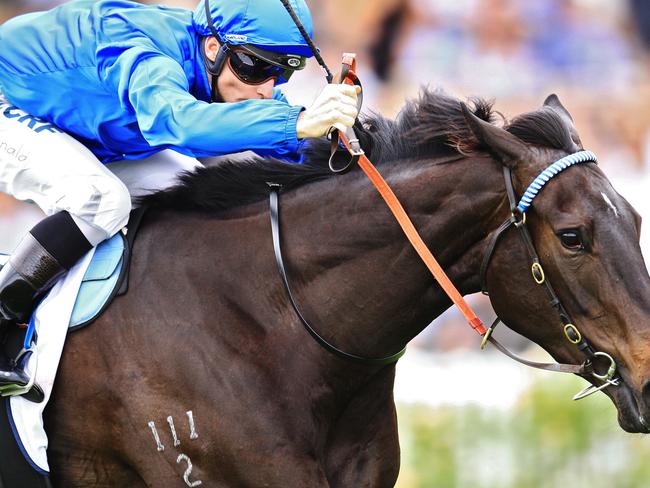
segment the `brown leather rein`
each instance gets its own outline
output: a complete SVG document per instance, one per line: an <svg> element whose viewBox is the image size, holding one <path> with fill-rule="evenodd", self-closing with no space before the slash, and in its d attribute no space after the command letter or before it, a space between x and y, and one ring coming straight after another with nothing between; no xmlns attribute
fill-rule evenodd
<svg viewBox="0 0 650 488"><path fill-rule="evenodd" d="M440 286L464 316L470 326L483 337L482 350L489 341L498 350L514 360L527 366L548 371L586 375L590 374L604 383L597 387L590 385L575 396L576 401L610 385L618 385L620 380L616 376L616 363L607 353L594 352L575 326L574 327L547 279L539 280L539 271L543 272L526 226L524 215L516 213L516 203L509 170L503 169L507 194L513 211L511 217L495 231L481 268L481 282L485 295L485 275L492 254L502 233L512 226L521 230L522 238L533 261L532 272L536 282L545 285L551 303L559 312L563 323L566 338L588 357L581 365L557 363L543 363L531 361L520 357L510 351L491 335L500 320L498 316L490 327L486 328L470 307L427 247L395 194L361 148L353 127L343 132L335 129L331 134L332 152L329 163L331 170L336 173L343 173L358 165L372 182L388 206L409 241ZM404 353L405 349L385 358L367 358L344 352L323 339L308 322L300 311L292 294L282 257L279 224L279 188L271 184L271 219L276 262L291 303L304 326L319 344L332 353L342 358L367 365L384 365L396 362ZM362 86L356 74L356 60L354 54L344 53L343 58L343 68L340 78L341 83ZM606 373L598 374L594 369L593 361L600 356L611 361ZM341 168L334 167L334 160L341 155L341 142L351 159Z"/></svg>

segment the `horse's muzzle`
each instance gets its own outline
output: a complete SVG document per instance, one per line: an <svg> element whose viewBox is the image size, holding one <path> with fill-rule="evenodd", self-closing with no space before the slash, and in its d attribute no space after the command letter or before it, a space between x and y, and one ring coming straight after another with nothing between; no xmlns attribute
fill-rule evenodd
<svg viewBox="0 0 650 488"><path fill-rule="evenodd" d="M621 428L627 432L634 433L650 433L650 381L647 382L638 396L633 390L628 381L622 376L623 380L618 387L608 392L616 406L618 411L618 421Z"/></svg>

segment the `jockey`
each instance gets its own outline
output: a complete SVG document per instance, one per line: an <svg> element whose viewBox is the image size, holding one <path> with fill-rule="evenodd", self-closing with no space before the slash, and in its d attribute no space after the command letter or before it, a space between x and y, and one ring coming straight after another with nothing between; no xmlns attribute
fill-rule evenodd
<svg viewBox="0 0 650 488"><path fill-rule="evenodd" d="M196 158L249 150L294 161L304 139L324 136L333 125L352 127L357 113L357 88L343 85L327 85L309 108L291 105L276 86L287 81L294 71L303 69L312 52L280 0L202 0L195 11L144 5L125 0L76 0L49 11L19 16L0 26L0 190L22 200L33 200L48 216L29 231L0 272L0 325L28 322L36 301L92 247L115 234L126 225L131 207L131 197L170 186L179 172L200 166ZM26 385L29 379L19 366L0 366L0 384ZM311 36L312 18L304 0L291 0L292 7Z"/></svg>

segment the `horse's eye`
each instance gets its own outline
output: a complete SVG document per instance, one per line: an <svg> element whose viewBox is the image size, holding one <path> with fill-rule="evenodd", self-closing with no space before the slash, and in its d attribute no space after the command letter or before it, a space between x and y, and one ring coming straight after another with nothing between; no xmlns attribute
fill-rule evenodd
<svg viewBox="0 0 650 488"><path fill-rule="evenodd" d="M568 230L566 231L562 231L559 235L561 241L564 247L570 250L575 251L584 250L584 245L582 239L579 232L574 230Z"/></svg>

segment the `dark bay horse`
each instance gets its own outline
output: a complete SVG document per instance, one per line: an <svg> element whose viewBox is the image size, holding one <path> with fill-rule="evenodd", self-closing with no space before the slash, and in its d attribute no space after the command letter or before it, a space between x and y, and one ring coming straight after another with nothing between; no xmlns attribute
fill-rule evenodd
<svg viewBox="0 0 650 488"><path fill-rule="evenodd" d="M281 200L282 243L293 290L304 314L326 339L347 352L376 358L397 352L451 304L411 248L379 196L359 170L343 176L328 176L326 141L319 141L307 148L303 166L265 159L226 162L185 177L182 185L146 199L149 210L133 251L130 293L118 299L96 324L69 337L51 405L46 412L54 486L64 487L393 487L398 474L400 455L393 398L394 366L369 366L347 362L322 349L303 328L289 302L276 268L269 225L268 181L284 185ZM548 164L583 147L569 114L553 95L536 111L519 116L503 128L491 123L494 116L490 103L474 100L472 114L464 115L458 100L439 93L424 92L418 101L408 103L395 121L369 116L358 129L362 144L394 189L436 257L463 294L479 292L479 269L491 236L510 212L502 172L503 164L512 169L518 195ZM604 390L618 408L620 427L630 432L646 432L645 419L650 420L650 282L639 247L640 218L595 164L582 164L569 169L546 186L528 213L528 224L548 277L590 345L616 359L623 382ZM566 340L557 314L531 276L527 254L514 229L503 234L490 263L486 279L493 306L511 328L538 343L559 361L581 364L585 357Z"/></svg>

